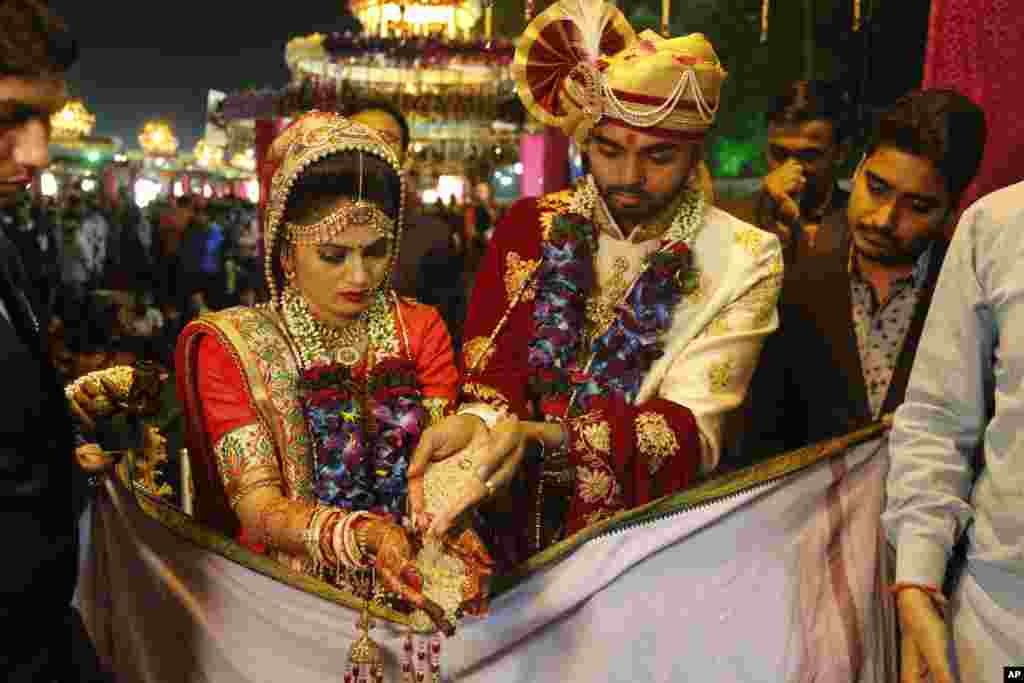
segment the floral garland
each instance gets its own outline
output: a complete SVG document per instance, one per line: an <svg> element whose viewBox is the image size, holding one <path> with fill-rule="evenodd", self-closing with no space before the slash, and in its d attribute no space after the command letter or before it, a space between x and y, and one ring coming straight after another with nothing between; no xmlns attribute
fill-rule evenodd
<svg viewBox="0 0 1024 683"><path fill-rule="evenodd" d="M602 393L601 385L632 402L638 394L643 378L648 370L664 351L663 334L670 327L673 313L682 296L695 286L696 274L692 267L690 250L686 243L680 241L665 250L656 252L649 257L646 269L638 279L620 310L620 314L605 333L595 340L591 348L592 360L588 373L579 373L575 380L579 405L585 410L593 398Z"/></svg>
<svg viewBox="0 0 1024 683"><path fill-rule="evenodd" d="M576 211L558 214L551 220L551 227L543 242L534 312L535 334L529 345L530 386L543 414L559 419L584 412L593 398L611 391L628 401L635 399L645 374L664 351L663 334L671 325L673 312L683 295L693 290L698 280L687 241L691 238L703 217L703 198L701 192L691 191L659 250L648 257L645 269L632 288L615 321L591 346L589 367L580 367L580 346L583 335L586 300L594 279L592 256L597 248L596 229L592 221Z"/></svg>
<svg viewBox="0 0 1024 683"><path fill-rule="evenodd" d="M534 312L535 335L528 346L528 364L536 370L530 380L534 395L551 398L566 395L571 389L568 373L575 369L577 352L584 329L586 299L594 281L593 254L597 249L596 232L594 224L577 213L567 213L554 216L549 233L542 244L542 259L537 271L538 287Z"/></svg>
<svg viewBox="0 0 1024 683"><path fill-rule="evenodd" d="M375 365L368 379L365 400L370 409L366 415L359 385L353 378L350 369L340 364L321 364L304 371L299 383L303 407L313 440L314 459L313 473L315 495L324 503L354 510L367 510L382 514L389 513L398 521L404 513L407 490L406 476L409 460L428 418L422 403L414 362L402 359L387 359Z"/></svg>

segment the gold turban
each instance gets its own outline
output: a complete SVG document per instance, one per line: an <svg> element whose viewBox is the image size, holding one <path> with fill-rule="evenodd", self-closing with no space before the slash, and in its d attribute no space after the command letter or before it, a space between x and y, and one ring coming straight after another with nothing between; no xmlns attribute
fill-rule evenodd
<svg viewBox="0 0 1024 683"><path fill-rule="evenodd" d="M606 121L664 138L700 140L713 123L726 74L711 44L700 33L668 40L649 30L636 35L621 11L601 0L561 0L536 17L518 41L513 68L518 94L529 112L543 123L558 127L581 143L597 123Z"/></svg>

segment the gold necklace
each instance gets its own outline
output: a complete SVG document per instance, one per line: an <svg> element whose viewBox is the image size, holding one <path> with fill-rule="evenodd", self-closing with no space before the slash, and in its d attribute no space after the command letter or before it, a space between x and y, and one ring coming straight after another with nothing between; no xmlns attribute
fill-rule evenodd
<svg viewBox="0 0 1024 683"><path fill-rule="evenodd" d="M287 326L296 342L304 368L310 367L318 360L329 356L347 367L354 367L362 359L364 342L367 337L368 317L365 311L343 327L329 326L316 318L302 294L296 288L288 286L282 294L282 311Z"/></svg>
<svg viewBox="0 0 1024 683"><path fill-rule="evenodd" d="M583 338L585 342L583 350L588 353L594 341L604 333L618 315L616 309L633 283L624 276L630 269L629 261L624 256L619 256L614 260L612 273L604 282L600 283L596 291L591 293L585 305L585 329Z"/></svg>

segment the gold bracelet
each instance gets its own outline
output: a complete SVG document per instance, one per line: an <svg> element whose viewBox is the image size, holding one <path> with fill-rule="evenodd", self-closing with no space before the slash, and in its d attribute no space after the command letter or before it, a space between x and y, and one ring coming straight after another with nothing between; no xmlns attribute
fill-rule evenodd
<svg viewBox="0 0 1024 683"><path fill-rule="evenodd" d="M271 545L269 521L267 520L271 515L279 512L286 513L291 501L283 497L268 504L266 508L259 513L259 530L262 534L262 543L267 546Z"/></svg>
<svg viewBox="0 0 1024 683"><path fill-rule="evenodd" d="M231 508L234 510L245 496L254 491L261 488L280 485L281 481L280 477L269 477L271 478L261 479L247 484L231 495L229 502Z"/></svg>
<svg viewBox="0 0 1024 683"><path fill-rule="evenodd" d="M354 523L362 518L370 518L370 514L363 511L358 511L349 514L342 522L343 526L341 534L342 545L349 567L356 569L366 569L370 567L370 563L360 550L358 542L355 536Z"/></svg>
<svg viewBox="0 0 1024 683"><path fill-rule="evenodd" d="M369 519L355 529L356 544L359 551L364 557L374 557L375 553L371 553L369 546Z"/></svg>
<svg viewBox="0 0 1024 683"><path fill-rule="evenodd" d="M319 569L323 567L325 562L320 545L320 536L324 519L327 514L331 512L331 509L323 506L317 506L308 524L304 533L304 537L307 553L313 561L315 566Z"/></svg>

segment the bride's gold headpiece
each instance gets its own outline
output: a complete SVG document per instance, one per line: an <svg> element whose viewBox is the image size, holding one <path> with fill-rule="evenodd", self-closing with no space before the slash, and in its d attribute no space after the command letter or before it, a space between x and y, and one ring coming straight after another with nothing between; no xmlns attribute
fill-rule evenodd
<svg viewBox="0 0 1024 683"><path fill-rule="evenodd" d="M265 250L265 273L271 300L276 301L280 293L274 275L273 261L278 240L286 239L296 244L315 244L322 243L357 225L371 225L384 236L390 236L389 259L394 262L404 223L405 181L401 166L391 146L377 131L333 113L311 112L294 121L271 145L267 159L267 169L272 172L265 218L264 244ZM359 152L359 191L355 201L341 203L341 207L316 223L309 225L282 223L292 187L305 170L313 164L334 154L348 151ZM398 220L393 220L376 205L363 199L363 154L369 154L387 163L399 177L401 184Z"/></svg>

